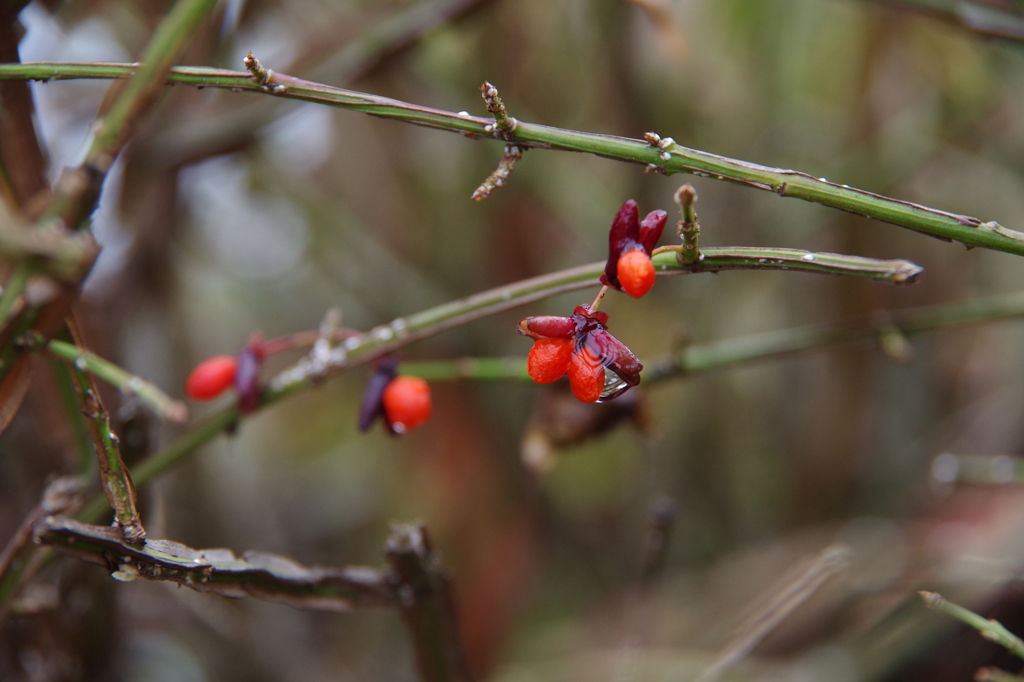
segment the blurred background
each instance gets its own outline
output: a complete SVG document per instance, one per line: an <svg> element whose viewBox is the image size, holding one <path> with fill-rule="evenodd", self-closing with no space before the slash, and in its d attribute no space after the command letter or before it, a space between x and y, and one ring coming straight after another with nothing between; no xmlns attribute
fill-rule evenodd
<svg viewBox="0 0 1024 682"><path fill-rule="evenodd" d="M308 565L380 564L390 522L424 520L452 577L470 665L480 680L706 680L968 680L980 664L1020 669L999 647L922 606L914 590L932 588L1024 632L1024 494L1015 482L1024 431L1024 328L1015 320L915 337L910 355L895 363L872 344L805 354L635 389L616 427L557 451L549 470L533 473L520 460L524 434L551 439L556 425L537 417L571 409L564 388L509 382L436 382L433 421L404 438L356 431L356 417L368 371L362 368L270 407L140 491L148 534L196 546L276 552ZM254 330L271 337L316 327L329 307L341 308L344 325L362 329L492 287L604 258L609 221L625 198L675 214L671 195L686 180L695 185L706 246L778 246L912 260L926 269L919 283L909 288L798 273L747 272L665 278L640 302L613 292L603 305L613 333L643 359L678 347L810 324L870 320L877 312L1024 291L1024 270L1018 257L941 242L897 227L709 179L643 174L641 167L586 155L530 150L506 186L479 204L468 197L502 157L499 144L319 106L181 86L169 88L114 167L92 224L103 251L77 310L91 348L181 398L187 371L205 356L236 352ZM1024 22L1012 2L871 2L863 0L429 0L385 2L338 0L223 2L188 47L184 62L239 70L250 49L273 70L442 109L485 115L477 87L490 79L519 120L636 138L653 130L686 146L820 177L1019 229L1024 225L1024 41L982 35L960 23L969 10L1002 12L1009 30ZM52 596L33 612L11 618L0 631L0 678L40 680L416 680L411 647L398 615L385 609L326 614L196 593L169 583L115 583L98 567L63 558L30 586ZM34 1L20 13L22 61L134 61L170 3L111 0ZM5 541L37 501L48 476L75 471L76 453L53 387L37 379L24 408L0 440L0 540ZM75 81L32 85L52 178L78 162L109 82ZM594 295L586 290L471 323L405 349L405 360L525 355L530 345L514 328L524 315L565 314ZM141 459L183 431L154 422L113 393L106 398ZM660 567L650 561L651 508L673 518ZM780 622L745 649L734 645L775 615ZM193 404L194 419L217 408Z"/></svg>

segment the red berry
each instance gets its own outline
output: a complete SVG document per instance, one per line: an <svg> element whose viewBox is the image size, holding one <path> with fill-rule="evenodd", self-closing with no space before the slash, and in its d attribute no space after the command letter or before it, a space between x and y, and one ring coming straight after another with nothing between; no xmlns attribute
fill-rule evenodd
<svg viewBox="0 0 1024 682"><path fill-rule="evenodd" d="M639 298L646 294L655 283L655 270L651 258L642 250L633 248L620 256L617 267L617 275L623 290L634 298Z"/></svg>
<svg viewBox="0 0 1024 682"><path fill-rule="evenodd" d="M573 354L568 369L570 384L574 396L582 402L589 403L595 402L599 399L604 388L605 380L605 368L600 358L585 346Z"/></svg>
<svg viewBox="0 0 1024 682"><path fill-rule="evenodd" d="M542 384L551 383L566 375L574 348L574 340L570 338L552 338L548 339L537 339L529 353L527 361L528 374L536 382Z"/></svg>
<svg viewBox="0 0 1024 682"><path fill-rule="evenodd" d="M386 416L393 430L397 433L408 433L431 418L432 410L430 390L426 381L418 377L406 376L398 376L388 384L383 393L382 400Z"/></svg>
<svg viewBox="0 0 1024 682"><path fill-rule="evenodd" d="M216 397L233 384L239 361L233 356L221 355L209 358L198 364L191 372L186 381L185 392L189 398L199 401L210 400Z"/></svg>

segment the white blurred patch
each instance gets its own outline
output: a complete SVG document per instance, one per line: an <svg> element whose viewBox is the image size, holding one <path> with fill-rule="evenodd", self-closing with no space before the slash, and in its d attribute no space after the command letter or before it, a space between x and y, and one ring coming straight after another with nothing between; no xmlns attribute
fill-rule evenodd
<svg viewBox="0 0 1024 682"><path fill-rule="evenodd" d="M250 51L268 68L276 70L282 69L294 59L303 40L297 36L286 12L274 11L269 7L264 7L255 22L245 22L236 35L230 53L229 68L242 69L242 63L246 53Z"/></svg>
<svg viewBox="0 0 1024 682"><path fill-rule="evenodd" d="M297 109L266 127L260 134L260 142L268 156L284 170L294 174L306 174L318 168L332 152L335 140L332 113L330 109L321 105L307 104Z"/></svg>
<svg viewBox="0 0 1024 682"><path fill-rule="evenodd" d="M97 290L112 276L121 270L133 240L132 236L125 228L119 219L119 209L123 179L124 164L120 156L106 175L97 209L92 215L91 230L102 249L96 262L84 284L86 293Z"/></svg>
<svg viewBox="0 0 1024 682"><path fill-rule="evenodd" d="M26 30L26 35L19 44L19 53L22 61L101 61L120 62L131 61L127 52L104 21L98 18L89 18L77 24L67 33L55 19L36 3L31 3L20 13L19 18Z"/></svg>
<svg viewBox="0 0 1024 682"><path fill-rule="evenodd" d="M37 124L51 161L51 180L55 180L62 168L80 163L86 151L90 124L95 118L98 106L104 92L109 86L109 82L101 80L89 81L83 80L47 84L32 82L32 88L37 110ZM36 3L31 3L18 15L27 32L18 47L22 61L52 61L75 62L106 61L131 61L131 57L117 39L106 23L97 18L87 19L66 32L54 18Z"/></svg>
<svg viewBox="0 0 1024 682"><path fill-rule="evenodd" d="M276 278L298 264L309 241L308 227L304 218L293 204L283 199L249 192L246 166L239 158L230 156L216 158L184 169L181 175L182 192L201 234L216 260L235 276L246 279L267 280Z"/></svg>

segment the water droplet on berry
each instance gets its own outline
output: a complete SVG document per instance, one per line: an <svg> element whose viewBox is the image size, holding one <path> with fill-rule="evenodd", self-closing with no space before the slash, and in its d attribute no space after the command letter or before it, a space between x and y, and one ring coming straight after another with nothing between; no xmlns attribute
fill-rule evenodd
<svg viewBox="0 0 1024 682"><path fill-rule="evenodd" d="M605 382L600 396L596 402L600 403L605 402L621 394L629 385L617 374L610 370L605 370Z"/></svg>

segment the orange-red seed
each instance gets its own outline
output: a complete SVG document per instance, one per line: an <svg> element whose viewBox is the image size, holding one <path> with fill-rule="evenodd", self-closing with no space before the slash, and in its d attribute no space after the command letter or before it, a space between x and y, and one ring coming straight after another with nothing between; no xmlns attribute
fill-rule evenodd
<svg viewBox="0 0 1024 682"><path fill-rule="evenodd" d="M193 400L201 401L210 400L218 396L233 384L238 364L237 358L233 356L222 355L209 358L201 362L192 370L187 378L185 388L186 395Z"/></svg>
<svg viewBox="0 0 1024 682"><path fill-rule="evenodd" d="M651 259L643 250L633 249L621 255L618 261L617 270L619 281L624 291L634 298L640 298L650 290L655 281L655 270Z"/></svg>
<svg viewBox="0 0 1024 682"><path fill-rule="evenodd" d="M529 353L527 361L528 374L536 382L542 384L552 383L566 374L574 347L574 340L567 338L554 338L550 339L537 339Z"/></svg>
<svg viewBox="0 0 1024 682"><path fill-rule="evenodd" d="M408 376L397 376L384 390L382 399L386 415L393 429L398 433L406 433L425 423L432 415L431 395L428 383L423 378Z"/></svg>
<svg viewBox="0 0 1024 682"><path fill-rule="evenodd" d="M605 379L605 369L599 357L585 346L572 355L568 370L568 374L572 391L575 397L584 403L593 403L599 399L604 387Z"/></svg>

